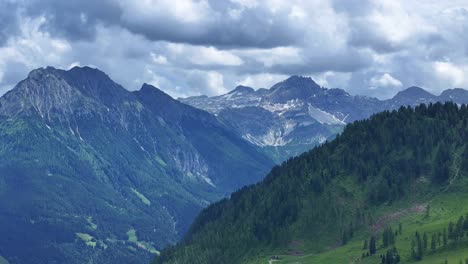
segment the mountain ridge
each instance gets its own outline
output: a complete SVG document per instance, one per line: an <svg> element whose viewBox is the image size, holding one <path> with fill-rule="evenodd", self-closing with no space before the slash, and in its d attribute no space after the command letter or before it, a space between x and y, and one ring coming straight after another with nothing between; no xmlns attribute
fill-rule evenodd
<svg viewBox="0 0 468 264"><path fill-rule="evenodd" d="M468 91L461 89L447 90L436 96L421 88L413 86L399 92L392 98L384 100L366 96L356 95L351 95L342 89L336 88L329 89L320 86L311 77L292 76L274 85L269 89L263 89L239 95L235 89L224 95L209 97L198 97L178 98L182 102L210 112L216 115L225 123L231 126L240 136L261 148L278 162L299 154L328 139L332 139L341 128L347 123L370 117L372 114L386 110L393 110L406 105L415 106L422 103L453 101L460 103L468 103ZM258 111L257 115L262 115L260 108L270 111L275 118L264 116L268 119L263 127L248 121L250 117L254 121L252 107L257 107ZM243 108L250 108L244 111Z"/></svg>
<svg viewBox="0 0 468 264"><path fill-rule="evenodd" d="M232 132L215 117L209 113L181 103L153 86L144 83L139 91L130 92L115 82L102 71L86 67L76 67L66 71L50 67L34 70L13 89L0 98L0 199L7 202L0 204L0 210L5 217L0 220L0 233L9 235L10 239L0 240L1 256L13 263L82 263L92 261L100 263L142 263L166 245L174 243L182 236L197 213L205 206L248 184L254 183L261 179L273 163L269 158Z"/></svg>

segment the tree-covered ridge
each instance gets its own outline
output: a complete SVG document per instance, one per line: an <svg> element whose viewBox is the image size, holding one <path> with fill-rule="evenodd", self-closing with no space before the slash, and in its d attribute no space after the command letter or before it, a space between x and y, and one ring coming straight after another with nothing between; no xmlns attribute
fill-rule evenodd
<svg viewBox="0 0 468 264"><path fill-rule="evenodd" d="M273 169L263 182L243 189L233 194L230 199L223 200L207 208L198 216L184 240L177 246L164 250L154 263L241 263L265 250L285 247L293 241L303 240L317 250L341 244L344 237L352 236L354 231L375 222L372 208L416 195L414 189L419 194L439 191L453 176L468 173L468 149L466 145L468 132L468 109L466 105L458 106L452 103L423 105L413 108L403 107L396 111L387 111L374 115L369 119L350 124L336 139L288 161Z"/></svg>

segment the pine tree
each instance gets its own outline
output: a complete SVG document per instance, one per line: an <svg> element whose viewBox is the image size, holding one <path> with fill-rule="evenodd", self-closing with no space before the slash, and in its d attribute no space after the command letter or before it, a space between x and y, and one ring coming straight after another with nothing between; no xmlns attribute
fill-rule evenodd
<svg viewBox="0 0 468 264"><path fill-rule="evenodd" d="M455 239L455 230L453 222L450 221L448 229L448 238L451 239Z"/></svg>
<svg viewBox="0 0 468 264"><path fill-rule="evenodd" d="M384 230L383 235L383 246L386 247L390 246L390 245L394 244L395 240L395 234L392 229L391 227L388 227Z"/></svg>
<svg viewBox="0 0 468 264"><path fill-rule="evenodd" d="M382 234L383 247L387 247L389 243L388 232L388 228L386 228Z"/></svg>
<svg viewBox="0 0 468 264"><path fill-rule="evenodd" d="M455 240L458 241L462 238L464 234L463 227L464 223L464 219L461 215L457 222L455 230Z"/></svg>
<svg viewBox="0 0 468 264"><path fill-rule="evenodd" d="M400 257L396 248L394 247L391 249L387 250L386 254L381 256L382 263L389 264L396 264L400 262Z"/></svg>
<svg viewBox="0 0 468 264"><path fill-rule="evenodd" d="M463 224L463 229L464 231L468 231L468 213L465 217L464 226ZM468 148L468 144L466 148L467 150Z"/></svg>
<svg viewBox="0 0 468 264"><path fill-rule="evenodd" d="M443 141L439 144L433 163L433 180L436 182L441 183L447 181L449 178L449 168L450 154L447 146Z"/></svg>
<svg viewBox="0 0 468 264"><path fill-rule="evenodd" d="M416 252L415 256L417 260L422 260L423 254L423 243L419 233L417 231L415 235L416 243Z"/></svg>
<svg viewBox="0 0 468 264"><path fill-rule="evenodd" d="M443 231L443 246L446 247L448 243L447 231L445 228Z"/></svg>
<svg viewBox="0 0 468 264"><path fill-rule="evenodd" d="M369 251L370 255L374 255L376 252L376 240L374 236L371 236L369 247Z"/></svg>
<svg viewBox="0 0 468 264"><path fill-rule="evenodd" d="M423 236L423 251L426 251L428 247L428 237L426 233L424 233Z"/></svg>
<svg viewBox="0 0 468 264"><path fill-rule="evenodd" d="M348 238L346 230L344 233L343 231L342 240L342 245L344 245L348 242Z"/></svg>
<svg viewBox="0 0 468 264"><path fill-rule="evenodd" d="M431 251L435 251L436 249L436 239L437 239L435 234L433 234L431 240Z"/></svg>
<svg viewBox="0 0 468 264"><path fill-rule="evenodd" d="M464 172L468 172L468 145L466 145L462 154L461 170L466 171Z"/></svg>

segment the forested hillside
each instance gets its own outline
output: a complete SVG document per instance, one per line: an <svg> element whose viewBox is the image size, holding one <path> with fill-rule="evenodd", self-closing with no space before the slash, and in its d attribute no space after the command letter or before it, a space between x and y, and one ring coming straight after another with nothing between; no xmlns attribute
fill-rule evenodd
<svg viewBox="0 0 468 264"><path fill-rule="evenodd" d="M458 218L466 213L458 204L450 203L449 195L457 192L466 193L465 178L468 174L468 108L451 103L437 103L413 108L402 107L397 111L387 111L374 115L369 119L352 123L336 139L288 161L273 169L263 182L243 189L202 211L181 243L163 251L154 263L245 263L265 259L265 263L275 253L286 255L285 259L296 257L323 256L322 260L311 263L345 263L350 261L327 261L327 256L319 253L334 252L332 257L349 256L365 263L375 263L380 261L378 255L387 253L393 257L395 241L404 241L399 247L400 251L408 252L413 249L417 252L418 244L426 234L405 233L406 239L391 237L387 235L398 229L398 223L411 216L411 231L435 223L441 227L429 235L442 234L446 223L454 217ZM418 256L411 253L398 255L401 261L418 261ZM435 214L438 220L430 218L430 206L434 202ZM346 249L348 242L351 248L347 254L335 250ZM381 237L386 229L387 243L382 242ZM373 239L374 247L371 251L369 243ZM453 239L464 236L451 234ZM456 212L456 217L447 213ZM310 263L304 259L301 263ZM461 200L464 196L456 196ZM364 248L364 240L368 240ZM430 254L425 251L421 255Z"/></svg>

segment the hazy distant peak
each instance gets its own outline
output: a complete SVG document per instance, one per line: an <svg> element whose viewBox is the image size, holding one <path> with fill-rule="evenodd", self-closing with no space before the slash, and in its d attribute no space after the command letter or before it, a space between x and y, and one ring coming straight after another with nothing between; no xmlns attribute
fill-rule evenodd
<svg viewBox="0 0 468 264"><path fill-rule="evenodd" d="M252 88L247 86L240 85L238 86L227 94L242 93L252 93L256 91Z"/></svg>

